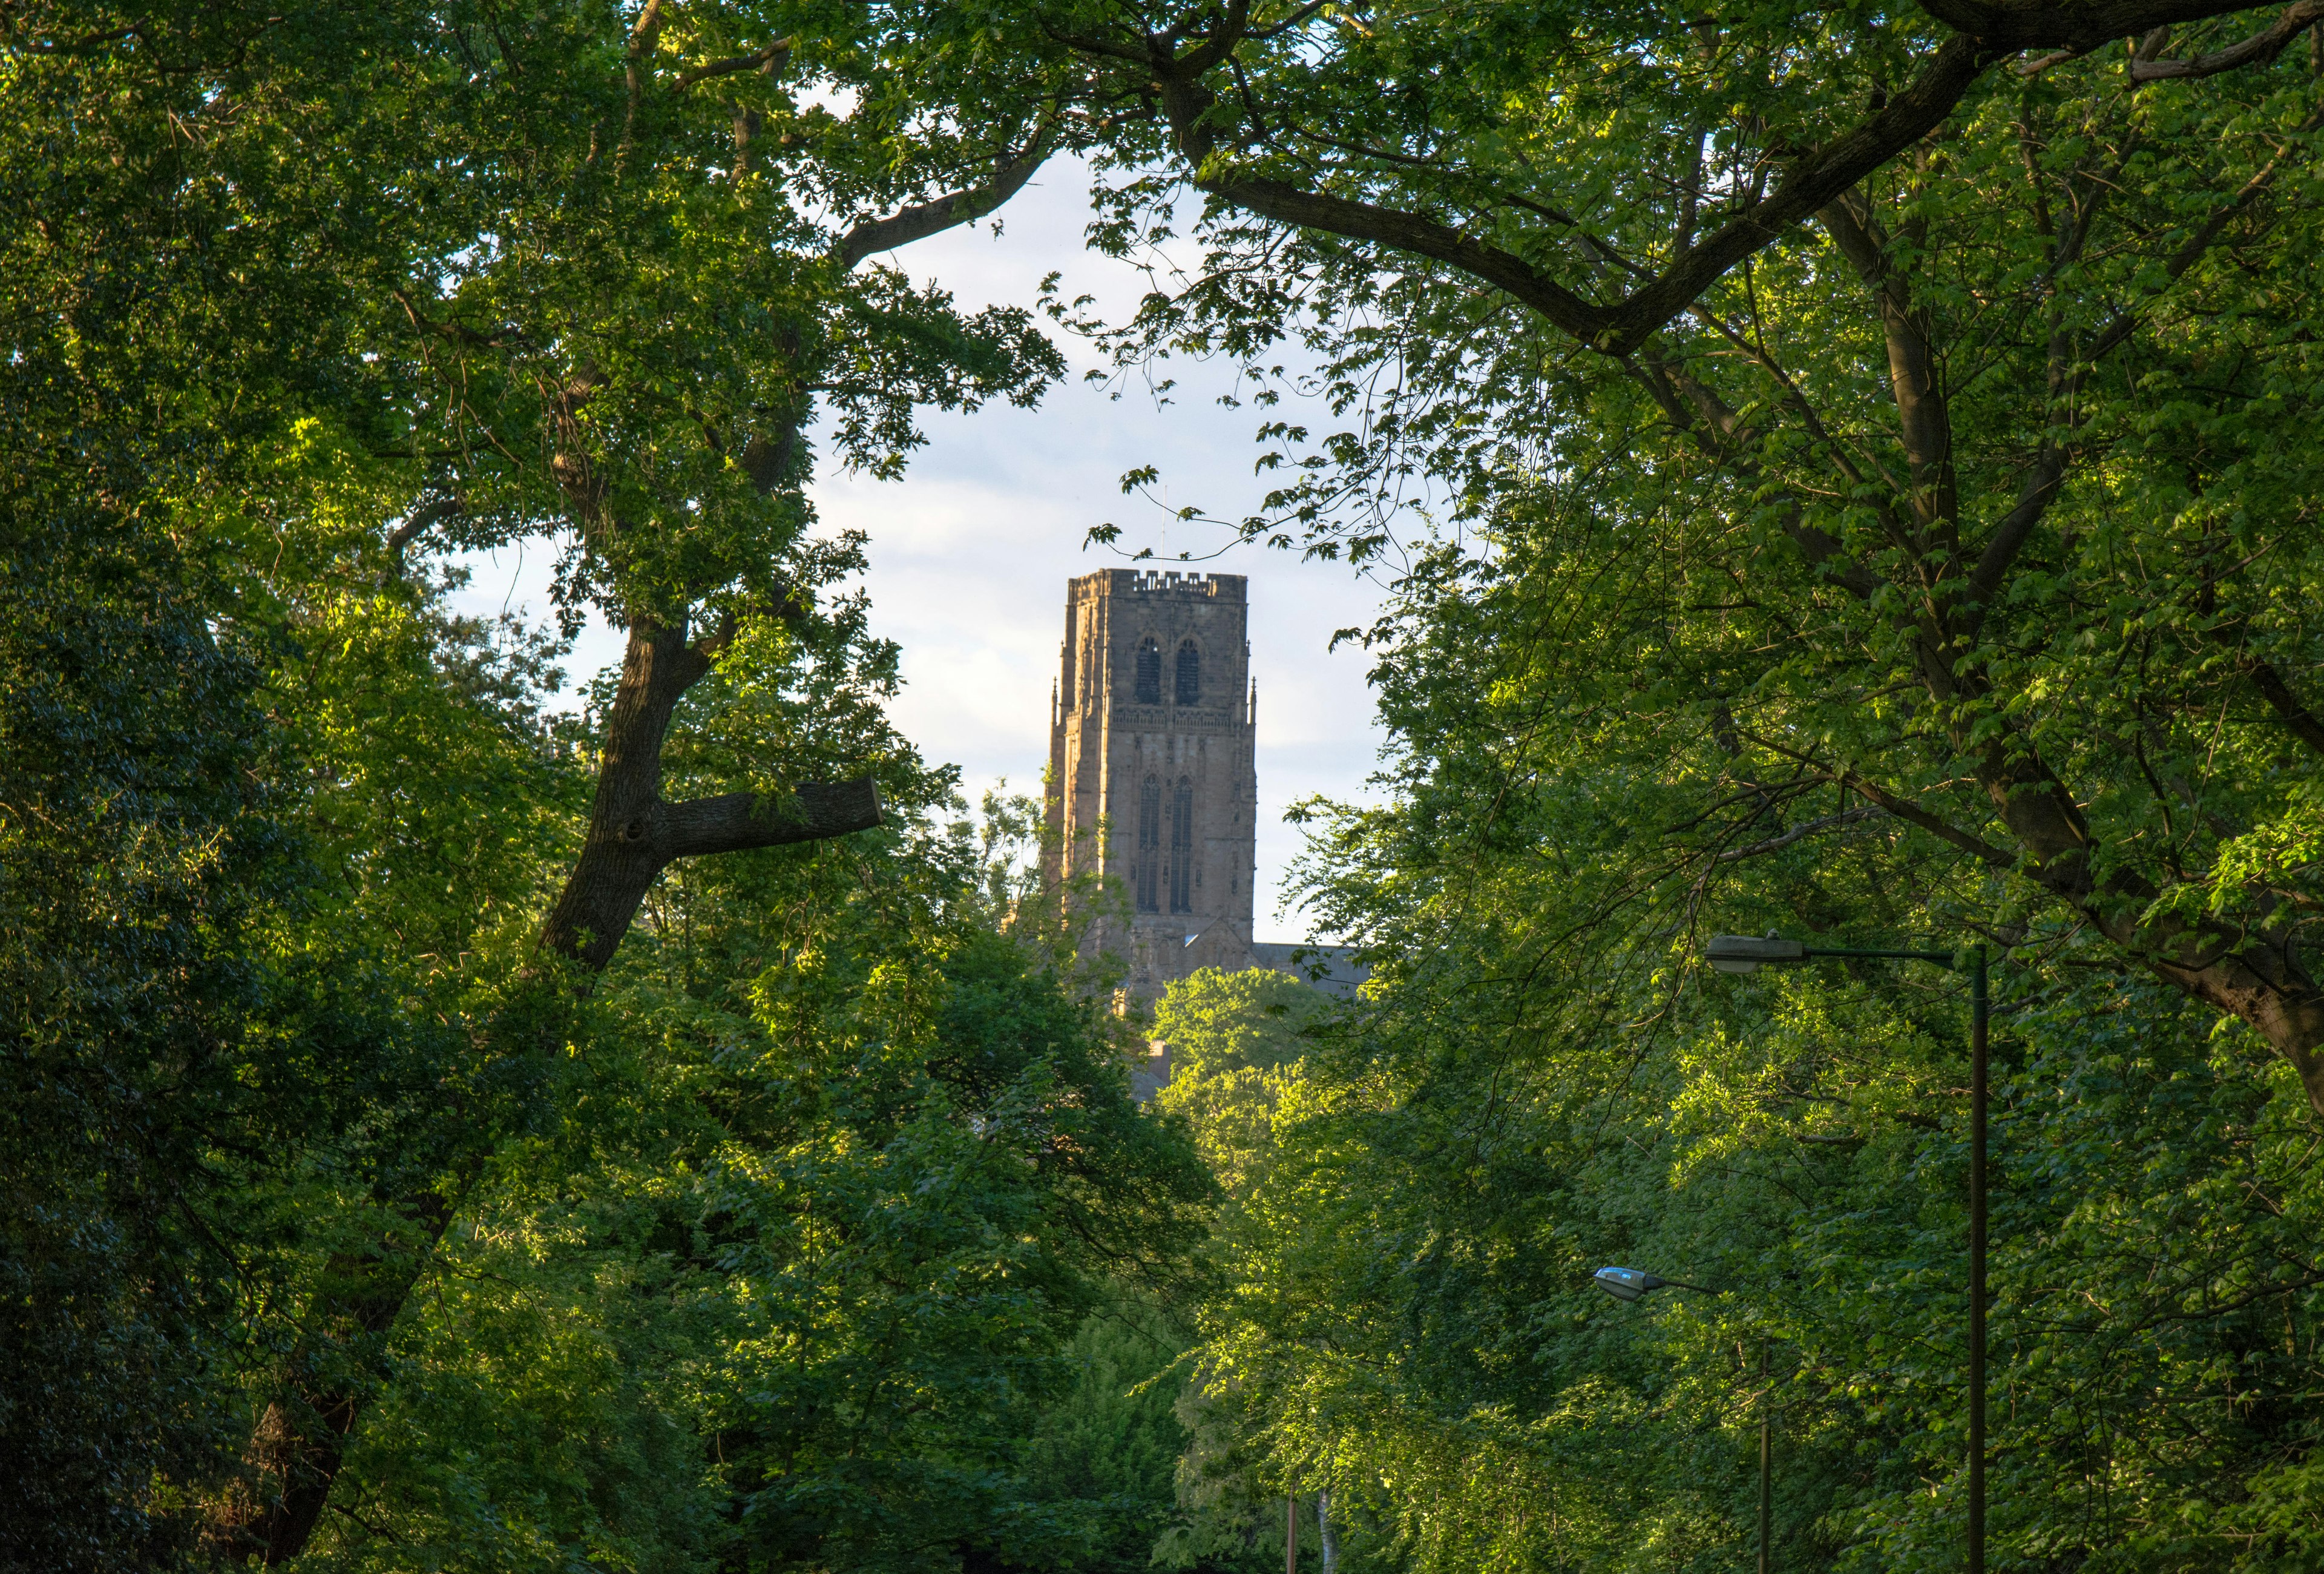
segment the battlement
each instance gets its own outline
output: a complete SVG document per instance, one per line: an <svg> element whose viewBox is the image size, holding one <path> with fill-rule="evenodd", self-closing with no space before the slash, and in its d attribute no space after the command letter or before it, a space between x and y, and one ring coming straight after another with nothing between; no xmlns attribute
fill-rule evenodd
<svg viewBox="0 0 2324 1574"><path fill-rule="evenodd" d="M1165 597L1226 603L1245 602L1247 581L1244 576L1156 569L1110 569L1075 579L1072 587L1076 598L1112 596Z"/></svg>

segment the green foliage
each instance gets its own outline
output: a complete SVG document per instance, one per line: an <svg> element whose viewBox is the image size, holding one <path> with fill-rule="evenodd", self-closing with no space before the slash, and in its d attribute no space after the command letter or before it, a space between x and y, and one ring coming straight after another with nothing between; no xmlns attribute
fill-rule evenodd
<svg viewBox="0 0 2324 1574"><path fill-rule="evenodd" d="M1329 999L1294 976L1276 969L1256 968L1235 973L1207 968L1173 984L1156 1007L1153 1031L1172 1048L1174 1087L1181 1075L1196 1079L1246 1069L1272 1070L1285 1068L1306 1051L1314 1028L1327 1017Z"/></svg>
<svg viewBox="0 0 2324 1574"><path fill-rule="evenodd" d="M1186 1439L1172 1411L1180 1379L1176 1362L1184 1340L1150 1301L1125 1296L1091 1314L1065 1351L1071 1380L1044 1412L1020 1455L1028 1491L1044 1502L1078 1505L1094 1516L1097 1525L1077 1566L1127 1574L1150 1567L1156 1543L1176 1519L1175 1475Z"/></svg>
<svg viewBox="0 0 2324 1574"><path fill-rule="evenodd" d="M1695 929L1640 875L1641 844L1696 810L1705 778L1618 766L1602 731L1532 743L1540 773L1518 792L1506 773L1517 747L1425 646L1489 653L1517 597L1467 600L1423 588L1405 608L1414 653L1385 670L1384 699L1411 722L1399 802L1328 815L1311 886L1333 920L1369 937L1376 982L1352 1030L1319 1036L1267 1125L1270 1157L1222 1236L1228 1287L1201 1316L1204 1401L1218 1456L1277 1480L1324 1481L1412 1567L1727 1567L1749 1555L1758 1414L1776 1410L1779 1567L1939 1568L1958 1560L1961 1492L1966 1007L1960 977L1928 968L1855 964L1728 980L1688 965L1692 934L1778 928L1843 943L1892 940L1996 894L1905 829L1867 820L1729 864ZM2312 1555L2314 1436L2301 1398L2317 1382L2319 1274L2304 1223L2319 1204L2305 1100L2253 1037L2116 968L2084 938L2022 948L1997 974L1992 1499L1996 1559L2096 1568L2295 1567ZM1729 1291L1620 1307L1588 1287L1591 1270L1617 1261Z"/></svg>
<svg viewBox="0 0 2324 1574"><path fill-rule="evenodd" d="M657 896L655 919L600 995L555 1128L503 1152L472 1215L447 1242L398 1340L396 1377L350 1471L364 1486L309 1556L323 1568L551 1567L576 1543L613 1567L949 1567L965 1550L1021 1567L1127 1555L1093 1550L1150 1538L1152 1441L1074 1468L1057 1452L1073 1404L1092 1405L1126 1350L1092 1345L1090 1317L1121 1274L1164 1276L1192 1243L1206 1184L1183 1142L1136 1112L1107 1018L1038 958L939 901L981 873L965 843L948 838L856 853L773 852L696 872ZM1106 1413L1140 1414L1109 1389Z"/></svg>
<svg viewBox="0 0 2324 1574"><path fill-rule="evenodd" d="M1523 986L1439 990L1411 977L1387 989L1360 1043L1328 1046L1275 1122L1273 1160L1222 1237L1228 1288L1203 1310L1201 1418L1220 1477L1329 1484L1351 1516L1379 1523L1397 1567L1727 1567L1749 1557L1758 1414L1775 1411L1778 1567L1953 1567L1960 1555L1965 1218L1960 1003L1952 979L1833 971L1727 981L1681 998L1652 1027L1582 1036L1509 1031ZM2051 981L2008 974L1995 1119L1992 1528L1997 1560L2104 1568L2292 1568L2313 1557L2315 1432L2302 1397L2318 1381L2320 1278L2310 1245L2319 1199L2307 1121L2240 1048L2155 986L2089 974ZM1618 1261L1727 1289L1722 1299L1664 1294L1628 1308L1597 1294L1588 1273Z"/></svg>
<svg viewBox="0 0 2324 1574"><path fill-rule="evenodd" d="M1329 1016L1327 998L1301 981L1274 969L1256 968L1234 973L1207 968L1173 984L1155 1009L1154 1032L1171 1051L1171 1078L1155 1097L1157 1109L1188 1121L1200 1153L1224 1190L1232 1198L1243 1197L1265 1166L1273 1145L1272 1124L1279 1106L1300 1077L1300 1062L1316 1030Z"/></svg>
<svg viewBox="0 0 2324 1574"><path fill-rule="evenodd" d="M2167 81L2131 69L2227 42L2215 22L2012 72L1980 48L1929 133L1809 218L1752 228L1808 159L1961 51L1934 14L1655 13L1566 5L1137 8L589 3L16 8L0 31L0 1561L106 1571L242 1560L293 1472L267 1450L353 1428L299 1562L352 1570L1234 1569L1280 1560L1283 1494L1330 1494L1338 1555L1365 1569L1729 1569L1746 1555L1758 1420L1777 1414L1779 1567L1950 1567L1960 1518L1964 1010L1953 976L1854 965L1724 980L1692 962L1709 929L1864 940L1976 934L1996 948L1995 1561L2061 1569L2308 1569L2320 1559L2316 1145L2318 759L2316 71L2296 49ZM1273 402L1286 338L1320 359L1337 431L1266 426L1262 464L1294 471L1246 535L1379 561L1416 479L1441 499L1370 641L1391 748L1378 810L1323 807L1305 894L1377 969L1349 1012L1275 973L1198 975L1160 1008L1179 1070L1153 1118L1130 1100L1121 1022L1020 861L1028 806L989 801L981 829L885 717L899 667L850 593L865 543L810 531L814 455L895 475L923 408L1033 401L1064 366L1019 305L973 312L876 256L997 205L1047 153L1070 146L1114 173L1098 243L1160 245L1179 182L1206 190L1205 264L1111 338L1123 355L1225 351ZM513 544L554 550L564 631L591 609L701 662L650 747L673 801L869 775L889 823L853 840L691 857L665 870L602 977L541 957L535 939L627 742L613 675L576 718L548 714L558 639L452 616L438 553ZM1628 338L1570 338L1577 314L1707 255L1726 224L1751 243ZM1586 1275L1619 1259L1728 1290L1618 1307Z"/></svg>
<svg viewBox="0 0 2324 1574"><path fill-rule="evenodd" d="M272 980L250 960L250 927L299 872L249 773L262 754L252 663L213 645L171 558L89 519L78 539L35 538L12 507L0 578L8 596L0 660L0 884L14 917L0 947L0 992L11 1032L0 1074L0 1315L10 1356L0 1381L0 1457L20 1505L2 1545L26 1565L103 1563L158 1551L136 1508L160 1480L198 1473L220 1439L201 1389L235 1285L205 1236L243 1166L284 1133L269 1097L295 1094L296 1058L264 1042Z"/></svg>
<svg viewBox="0 0 2324 1574"><path fill-rule="evenodd" d="M1220 1288L1230 1301L1246 1292L1250 1255L1269 1249L1265 1200L1280 1153L1279 1133L1312 1113L1315 1088L1307 1076L1309 1055L1329 1038L1338 1014L1330 998L1286 972L1255 967L1237 973L1207 968L1172 984L1155 1009L1155 1032L1171 1047L1171 1077L1154 1097L1157 1109L1188 1125L1198 1150L1226 1198L1213 1249L1224 1273ZM1181 1514L1154 1547L1156 1562L1173 1569L1260 1569L1282 1565L1286 1486L1264 1446L1252 1446L1252 1397L1213 1345L1198 1353L1176 1409L1188 1443L1176 1470ZM1306 1532L1311 1548L1321 1546L1313 1523Z"/></svg>
<svg viewBox="0 0 2324 1574"><path fill-rule="evenodd" d="M1393 723L1422 762L1463 755L1480 790L1582 790L1570 770L1652 781L1613 899L1674 903L1775 837L1837 831L1851 809L1914 825L1956 874L2015 873L1980 917L2053 935L2083 930L2262 1033L2324 1099L2324 1015L2307 965L2319 722L2313 452L2320 99L2315 51L2255 54L2246 69L2126 84L2126 43L2107 54L1961 75L1934 132L1779 226L1757 208L1969 42L1930 14L1717 17L1549 5L1192 14L1177 33L1084 6L1054 27L1094 61L1153 54L1174 144L1126 130L1120 150L1165 165L1114 190L1113 247L1158 241L1182 185L1205 190L1204 266L1107 335L1124 356L1223 350L1267 395L1289 374L1266 358L1300 339L1333 404L1330 426L1263 425L1261 464L1292 477L1241 529L1247 538L1365 562L1402 546L1411 606L1435 604L1425 635L1396 619L1376 630ZM1650 319L1595 338L1575 318L1685 279ZM1473 752L1429 730L1473 721L1497 742ZM2201 51L2232 23L2150 45Z"/></svg>
<svg viewBox="0 0 2324 1574"><path fill-rule="evenodd" d="M1324 1483L1410 1569L1728 1569L1749 1560L1757 1421L1775 1409L1777 1568L1957 1568L1963 1514L1965 1006L1954 975L1849 964L1730 981L1694 960L1708 933L1778 931L1834 945L1987 943L1997 952L1992 1560L2038 1569L2296 1569L2314 1560L2318 1261L2306 1242L2324 1031L2315 955L2319 652L2315 476L2319 74L2313 48L2217 51L2282 13L2212 18L2037 60L1973 35L2000 14L1394 6L1042 10L1048 31L1124 96L1150 82L1155 115L1125 123L1102 243L1129 255L1169 241L1179 198L1201 190L1203 263L1102 333L1124 357L1224 353L1262 409L1297 379L1327 392L1327 420L1261 420L1259 465L1288 478L1240 528L1245 539L1402 570L1369 644L1389 743L1379 809L1311 805L1310 910L1373 964L1365 1007L1268 1101L1267 1149L1221 1232L1224 1286L1200 1312L1198 1440L1235 1480ZM1764 208L1946 71L1967 64L1892 159L1775 223ZM1621 1306L1588 1288L1592 1268L1622 1261L1729 1292ZM1587 329L1676 280L1654 312L1602 336Z"/></svg>
<svg viewBox="0 0 2324 1574"><path fill-rule="evenodd" d="M862 541L809 533L810 427L837 460L892 475L918 440L915 410L1035 398L1063 366L1020 307L969 312L875 256L912 237L875 222L987 211L995 171L1063 141L1051 77L1000 72L879 7L809 4L621 6L20 6L0 23L0 882L24 915L5 947L6 1115L0 1121L0 1449L21 1511L0 1526L0 1562L54 1570L240 1560L291 1473L268 1450L356 1428L305 1559L332 1566L690 1568L714 1559L943 1562L964 1537L1007 1550L1079 1546L1090 1515L1034 1504L1008 1462L1062 1375L1057 1351L1114 1278L1164 1280L1187 1251L1205 1184L1179 1140L1130 1108L1109 1025L1044 948L1001 937L991 871L937 823L951 789L884 720L897 662L838 583L862 567ZM667 878L633 964L583 999L534 950L544 908L570 869L609 735L610 684L585 717L546 715L557 641L450 616L437 553L526 543L560 554L559 616L698 627L718 670L687 694L663 762L674 787L779 795L807 778L872 774L892 827L858 849L754 856ZM932 1505L952 1540L915 1539Z"/></svg>

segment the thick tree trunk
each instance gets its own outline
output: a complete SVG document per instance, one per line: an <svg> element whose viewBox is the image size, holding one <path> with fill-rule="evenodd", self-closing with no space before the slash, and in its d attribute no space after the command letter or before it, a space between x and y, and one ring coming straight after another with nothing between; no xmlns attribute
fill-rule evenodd
<svg viewBox="0 0 2324 1574"><path fill-rule="evenodd" d="M2299 958L2288 930L2179 916L2141 917L2161 893L2149 880L2126 869L2096 880L2091 871L2096 849L2083 818L2064 787L2045 774L2032 780L2030 749L2024 745L2014 761L1997 743L1980 762L1979 779L2030 865L2029 872L2054 894L2073 904L2099 931L2162 978L2212 1007L2247 1022L2296 1072L2314 1111L2324 1116L2324 991Z"/></svg>
<svg viewBox="0 0 2324 1574"><path fill-rule="evenodd" d="M207 1514L201 1537L206 1550L240 1565L254 1553L270 1568L302 1551L321 1517L363 1400L350 1370L376 1366L378 1347L402 1309L425 1260L447 1227L453 1210L444 1197L431 1191L404 1204L412 1227L409 1237L371 1253L332 1255L316 1297L309 1335L289 1358L277 1392L255 1426L244 1457L244 1474Z"/></svg>
<svg viewBox="0 0 2324 1574"><path fill-rule="evenodd" d="M802 784L788 802L741 792L671 804L660 797L660 750L678 699L710 668L710 656L687 643L686 628L641 622L631 630L621 682L609 717L589 831L568 881L542 928L541 946L599 970L609 962L645 893L666 865L679 857L833 838L881 823L877 786L868 778L835 784Z"/></svg>
<svg viewBox="0 0 2324 1574"><path fill-rule="evenodd" d="M678 701L712 666L712 654L687 643L686 625L640 622L630 633L622 675L607 722L589 831L562 893L543 924L539 945L595 974L609 964L652 881L678 857L835 838L882 823L877 786L869 777L835 784L803 784L785 801L742 792L671 804L659 797L661 749ZM402 1203L412 1227L406 1238L375 1252L333 1257L310 1310L308 1329L245 1451L245 1477L208 1514L203 1538L208 1548L239 1562L254 1553L271 1569L303 1551L323 1514L378 1365L379 1350L456 1209L457 1199L430 1191ZM481 1151L460 1168L470 1175L482 1171Z"/></svg>

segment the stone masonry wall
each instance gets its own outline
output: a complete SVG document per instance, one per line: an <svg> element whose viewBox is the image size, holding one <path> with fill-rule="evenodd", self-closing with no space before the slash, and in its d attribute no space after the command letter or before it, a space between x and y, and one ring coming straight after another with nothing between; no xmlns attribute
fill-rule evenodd
<svg viewBox="0 0 2324 1574"><path fill-rule="evenodd" d="M1251 965L1256 798L1253 698L1247 638L1247 581L1240 576L1111 569L1070 580L1053 720L1047 806L1051 825L1065 831L1050 870L1055 878L1102 869L1111 895L1131 914L1097 926L1091 945L1114 951L1128 964L1130 992L1150 1000L1169 982L1205 965L1241 968Z"/></svg>

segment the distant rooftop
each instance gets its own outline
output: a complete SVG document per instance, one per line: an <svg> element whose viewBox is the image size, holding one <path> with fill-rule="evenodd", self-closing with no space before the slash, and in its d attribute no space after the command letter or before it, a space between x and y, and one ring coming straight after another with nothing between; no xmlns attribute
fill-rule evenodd
<svg viewBox="0 0 2324 1574"><path fill-rule="evenodd" d="M1255 941L1250 949L1258 965L1295 975L1326 994L1341 999L1353 998L1359 986L1369 977L1369 969L1355 962L1353 947Z"/></svg>
<svg viewBox="0 0 2324 1574"><path fill-rule="evenodd" d="M1351 999L1370 972L1353 959L1353 947L1270 942L1255 942L1249 948L1257 966L1293 975L1325 994L1340 999ZM1168 1044L1157 1040L1148 1042L1147 1056L1131 1061L1130 1075L1133 1097L1142 1105L1172 1079L1173 1058Z"/></svg>

